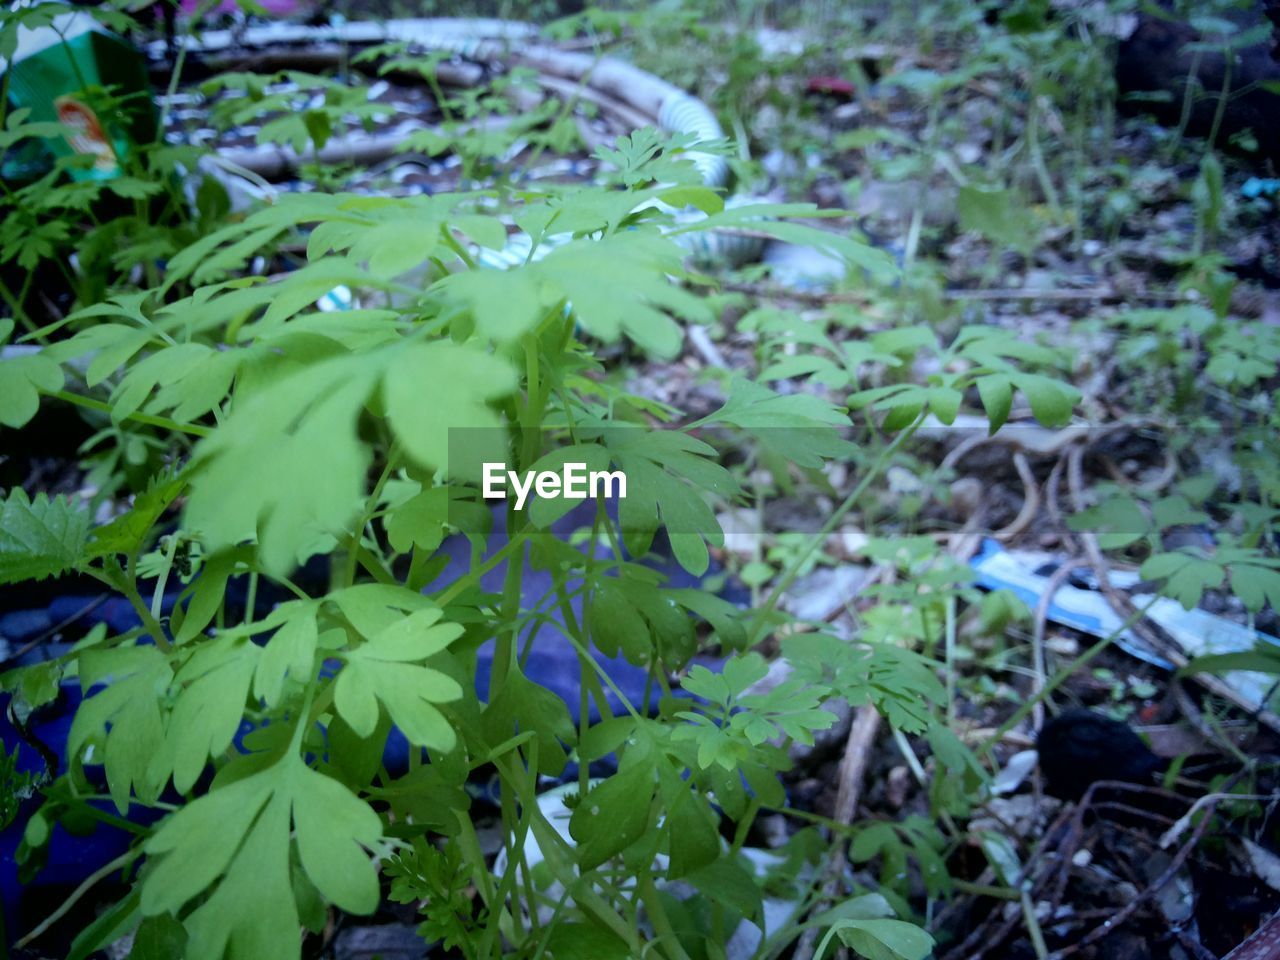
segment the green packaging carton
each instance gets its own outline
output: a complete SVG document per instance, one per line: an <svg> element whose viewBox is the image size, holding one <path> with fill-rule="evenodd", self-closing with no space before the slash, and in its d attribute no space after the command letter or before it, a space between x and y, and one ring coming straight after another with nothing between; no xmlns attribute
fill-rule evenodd
<svg viewBox="0 0 1280 960"><path fill-rule="evenodd" d="M54 158L77 154L93 159L73 166L70 173L77 179L104 179L118 175L134 144L152 142L157 136L157 122L144 58L131 44L106 30L87 13L69 11L54 18L50 25L33 28L20 27L17 48L11 65L0 60L0 71L9 69L9 108L30 108L29 121L61 122L67 130L65 136L32 143L5 156L0 174L6 181L30 179L46 171Z"/></svg>

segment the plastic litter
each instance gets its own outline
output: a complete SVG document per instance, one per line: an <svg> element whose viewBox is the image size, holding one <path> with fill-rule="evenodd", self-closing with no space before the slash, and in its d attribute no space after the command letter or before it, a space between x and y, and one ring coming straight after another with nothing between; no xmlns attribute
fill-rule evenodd
<svg viewBox="0 0 1280 960"><path fill-rule="evenodd" d="M1161 597L1148 600L1142 596L1135 601L1151 620L1165 630L1188 658L1253 650L1260 641L1280 645L1280 640L1201 609L1186 610L1178 601ZM977 585L988 590L1009 589L1034 610L1062 558L1045 552L1005 550L997 541L988 539L970 564L977 574ZM1101 639L1116 632L1124 621L1110 606L1101 592L1066 583L1057 590L1048 611L1049 620ZM1264 708L1267 697L1276 685L1276 677L1253 671L1233 671L1223 674L1224 682L1256 709ZM1121 631L1115 640L1118 646L1134 657L1167 670L1175 667L1130 630ZM1121 590L1135 587L1141 580L1136 574L1119 571L1111 573L1111 582Z"/></svg>
<svg viewBox="0 0 1280 960"><path fill-rule="evenodd" d="M28 179L42 174L54 158L78 154L93 158L92 163L72 167L71 177L81 180L110 178L118 175L132 143L148 143L156 137L156 117L149 95L149 83L144 60L134 47L108 31L87 14L72 11L56 16L49 25L36 28L18 27L16 49L10 62L0 58L0 72L8 71L8 91L11 107L30 109L28 121L62 123L68 130L67 135L35 141L5 157L0 172L4 180ZM128 96L127 105L100 115L105 89L112 89L114 97Z"/></svg>

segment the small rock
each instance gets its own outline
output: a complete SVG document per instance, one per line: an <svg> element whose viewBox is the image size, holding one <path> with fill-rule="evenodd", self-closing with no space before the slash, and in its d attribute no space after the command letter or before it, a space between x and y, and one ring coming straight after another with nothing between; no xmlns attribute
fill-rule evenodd
<svg viewBox="0 0 1280 960"><path fill-rule="evenodd" d="M852 557L858 555L868 542L869 538L865 532L855 529L842 529L838 534L840 546L846 557Z"/></svg>
<svg viewBox="0 0 1280 960"><path fill-rule="evenodd" d="M976 477L962 477L953 482L950 486L951 501L957 516L966 520L975 514L981 503L984 486Z"/></svg>
<svg viewBox="0 0 1280 960"><path fill-rule="evenodd" d="M866 581L869 572L861 566L846 564L835 567L817 569L797 581L792 587L785 602L786 609L800 620L824 621L853 599Z"/></svg>
<svg viewBox="0 0 1280 960"><path fill-rule="evenodd" d="M1046 649L1053 653L1065 656L1075 656L1079 651L1079 645L1078 641L1070 637L1060 635L1056 635L1046 639L1045 644Z"/></svg>
<svg viewBox="0 0 1280 960"><path fill-rule="evenodd" d="M724 535L724 548L739 557L749 559L755 556L762 534L759 515L755 511L733 508L717 514L717 519Z"/></svg>
<svg viewBox="0 0 1280 960"><path fill-rule="evenodd" d="M895 466L886 471L885 475L889 489L893 492L899 494L917 494L923 491L925 487L924 481L912 471L900 466Z"/></svg>
<svg viewBox="0 0 1280 960"><path fill-rule="evenodd" d="M894 810L899 809L904 805L911 782L910 772L906 766L900 765L891 768L886 779L885 792L886 801Z"/></svg>
<svg viewBox="0 0 1280 960"><path fill-rule="evenodd" d="M790 834L786 818L780 814L774 814L767 816L759 817L756 822L764 838L766 846L771 849L777 849L784 846L790 838Z"/></svg>

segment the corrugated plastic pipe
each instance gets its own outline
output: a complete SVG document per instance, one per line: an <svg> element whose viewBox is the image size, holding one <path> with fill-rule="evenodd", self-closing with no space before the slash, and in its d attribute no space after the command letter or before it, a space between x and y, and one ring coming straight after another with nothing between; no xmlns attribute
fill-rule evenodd
<svg viewBox="0 0 1280 960"><path fill-rule="evenodd" d="M617 101L670 134L691 134L695 143L724 140L725 134L713 111L701 100L652 74L617 58L563 50L536 43L537 27L526 23L480 18L420 18L370 22L344 22L320 27L278 23L235 31L207 31L198 38L183 39L190 53L222 53L228 50L291 44L326 43L370 44L397 41L482 61L505 58L543 74L582 85L601 97ZM701 260L739 264L760 257L764 241L752 237L710 233L681 235L679 242ZM728 163L722 156L692 151L688 154L708 186L725 190L730 180ZM500 252L480 251L481 262L501 268L524 262L529 252L529 241L516 237L509 249ZM534 254L535 260L566 240L547 237ZM748 197L732 197L726 202L735 206L757 202ZM156 58L165 55L162 41L149 52Z"/></svg>

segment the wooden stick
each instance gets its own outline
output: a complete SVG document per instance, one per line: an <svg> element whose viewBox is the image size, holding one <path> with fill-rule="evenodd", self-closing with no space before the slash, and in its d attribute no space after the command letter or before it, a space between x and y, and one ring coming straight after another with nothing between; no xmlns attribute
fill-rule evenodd
<svg viewBox="0 0 1280 960"><path fill-rule="evenodd" d="M990 290L949 290L944 292L944 299L954 302L982 301L1075 302L1093 303L1108 302L1124 303L1131 302L1175 302L1179 299L1175 294L1166 292L1122 293L1109 287L1098 287L1089 289L1073 290L996 289ZM749 294L765 299L787 300L822 305L830 303L845 303L863 305L876 301L871 293L805 291L759 284L727 282L723 285L725 289Z"/></svg>
<svg viewBox="0 0 1280 960"><path fill-rule="evenodd" d="M841 825L849 825L855 816L866 771L881 719L879 713L873 705L867 704L858 708L851 726L839 772L839 783L833 819ZM847 843L842 839L835 845L830 853L826 869L827 876L820 899L815 905L812 913L819 913L835 898L847 861ZM819 931L811 926L802 936L793 954L794 960L811 960Z"/></svg>
<svg viewBox="0 0 1280 960"><path fill-rule="evenodd" d="M1280 912L1277 912L1260 926L1254 933L1234 948L1223 960L1277 960L1280 956Z"/></svg>

